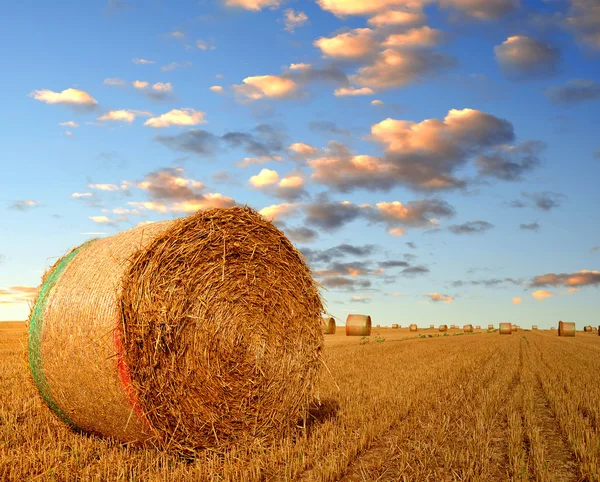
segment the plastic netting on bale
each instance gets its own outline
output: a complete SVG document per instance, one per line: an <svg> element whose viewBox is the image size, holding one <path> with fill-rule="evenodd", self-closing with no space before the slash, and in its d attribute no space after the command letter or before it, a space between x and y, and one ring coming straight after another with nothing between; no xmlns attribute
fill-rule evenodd
<svg viewBox="0 0 600 482"><path fill-rule="evenodd" d="M201 448L224 448L237 443L266 445L292 432L314 398L323 342L321 297L304 259L283 234L250 207L206 210L188 217L139 227L83 245L56 264L45 277L29 320L29 361L34 382L50 408L73 428L130 443L149 443L190 455Z"/></svg>

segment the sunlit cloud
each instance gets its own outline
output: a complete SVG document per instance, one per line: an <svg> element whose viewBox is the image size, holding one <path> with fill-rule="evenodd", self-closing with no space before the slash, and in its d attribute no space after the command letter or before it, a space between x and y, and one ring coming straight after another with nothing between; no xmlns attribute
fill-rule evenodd
<svg viewBox="0 0 600 482"><path fill-rule="evenodd" d="M269 8L273 9L278 7L282 4L282 0L225 0L225 5L229 7L237 7L249 10L255 11L259 11L265 8Z"/></svg>
<svg viewBox="0 0 600 482"><path fill-rule="evenodd" d="M115 221L114 220L110 220L107 216L89 216L89 219L98 224L103 224L114 225Z"/></svg>
<svg viewBox="0 0 600 482"><path fill-rule="evenodd" d="M77 128L80 127L78 126L80 125L73 121L65 121L67 122L62 122L58 124L61 126Z"/></svg>
<svg viewBox="0 0 600 482"><path fill-rule="evenodd" d="M35 99L48 104L63 104L76 107L92 108L97 106L98 102L91 95L84 91L76 89L70 88L64 90L61 92L55 92L47 89L37 90L30 93L29 96Z"/></svg>
<svg viewBox="0 0 600 482"><path fill-rule="evenodd" d="M518 305L516 304L521 304L522 300L522 298L518 297L513 297L512 300L512 304Z"/></svg>
<svg viewBox="0 0 600 482"><path fill-rule="evenodd" d="M162 67L161 66L161 71L165 72L174 70L177 68L189 68L192 66L192 62L188 61L180 63L176 62L173 62L169 64Z"/></svg>
<svg viewBox="0 0 600 482"><path fill-rule="evenodd" d="M441 302L450 303L454 301L454 298L448 295L444 294L440 294L436 292L432 293L429 293L424 296L428 297L432 302Z"/></svg>
<svg viewBox="0 0 600 482"><path fill-rule="evenodd" d="M205 51L210 50L214 50L217 48L216 47L212 41L197 40L196 43L196 47L201 50Z"/></svg>
<svg viewBox="0 0 600 482"><path fill-rule="evenodd" d="M71 198L78 199L86 197L91 197L94 195L91 193L80 193L76 192L71 195Z"/></svg>
<svg viewBox="0 0 600 482"><path fill-rule="evenodd" d="M552 296L554 294L546 290L538 290L531 293L534 298L539 301L543 301L543 300Z"/></svg>
<svg viewBox="0 0 600 482"><path fill-rule="evenodd" d="M207 123L207 122L204 118L205 112L196 111L191 108L183 108L181 109L174 109L162 115L148 119L143 125L155 128L164 128L172 126L190 126Z"/></svg>
<svg viewBox="0 0 600 482"><path fill-rule="evenodd" d="M132 82L133 87L140 90L145 89L149 84L150 83L146 81L142 81L136 80Z"/></svg>
<svg viewBox="0 0 600 482"><path fill-rule="evenodd" d="M223 93L224 90L222 86L218 85L213 86L209 87L209 90L216 93Z"/></svg>
<svg viewBox="0 0 600 482"><path fill-rule="evenodd" d="M9 209L14 210L20 211L24 212L40 206L40 202L36 200L17 200L12 203L9 207Z"/></svg>
<svg viewBox="0 0 600 482"><path fill-rule="evenodd" d="M299 87L297 83L290 79L275 75L252 76L243 79L243 85L233 85L234 91L249 100L257 100L265 97L277 99L283 99L292 97L297 94Z"/></svg>
<svg viewBox="0 0 600 482"><path fill-rule="evenodd" d="M343 33L330 38L326 38L322 37L313 42L314 46L320 49L324 57L339 59L357 59L371 54L377 47L377 43L373 36L373 31L368 28L358 28L346 33Z"/></svg>
<svg viewBox="0 0 600 482"><path fill-rule="evenodd" d="M558 49L532 38L520 35L510 37L500 45L494 47L496 59L507 77L514 80L522 80L532 78L542 78L552 76L557 72L560 55Z"/></svg>
<svg viewBox="0 0 600 482"><path fill-rule="evenodd" d="M374 94L373 90L367 87L359 88L355 88L349 87L351 88L340 88L335 90L333 94L337 97L350 96L373 95Z"/></svg>

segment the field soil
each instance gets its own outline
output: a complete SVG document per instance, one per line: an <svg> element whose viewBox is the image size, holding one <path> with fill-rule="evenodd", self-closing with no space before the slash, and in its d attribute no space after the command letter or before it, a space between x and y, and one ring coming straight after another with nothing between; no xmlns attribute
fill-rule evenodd
<svg viewBox="0 0 600 482"><path fill-rule="evenodd" d="M345 337L344 327L338 327L336 335L325 335L324 365L320 385L320 401L315 403L306 420L299 421L296 435L268 448L238 447L226 453L199 452L193 461L150 448L126 447L112 440L74 433L52 415L31 383L26 361L26 327L24 323L0 323L0 481L287 481L600 481L600 384L597 377L600 364L600 337L595 333L578 332L574 338L557 337L556 331L520 331L500 336L497 331L475 330L472 334L453 329L444 334L435 329L421 329L415 333L407 329L374 328L370 337Z"/></svg>

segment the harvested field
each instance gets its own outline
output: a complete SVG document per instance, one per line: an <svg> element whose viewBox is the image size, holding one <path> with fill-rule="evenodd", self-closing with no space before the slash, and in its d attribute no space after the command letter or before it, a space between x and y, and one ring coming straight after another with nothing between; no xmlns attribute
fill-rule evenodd
<svg viewBox="0 0 600 482"><path fill-rule="evenodd" d="M324 360L320 384L321 406L314 406L307 421L299 421L298 432L271 448L237 447L223 455L200 451L193 462L152 448L137 448L71 431L48 410L30 382L24 355L26 344L25 324L0 323L0 480L5 481L130 481L263 481L399 481L599 481L600 437L600 387L595 378L600 359L600 338L596 336L559 337L549 330L522 331L505 338L493 332L419 334L405 329L374 328L370 337L346 337L344 331L325 337Z"/></svg>

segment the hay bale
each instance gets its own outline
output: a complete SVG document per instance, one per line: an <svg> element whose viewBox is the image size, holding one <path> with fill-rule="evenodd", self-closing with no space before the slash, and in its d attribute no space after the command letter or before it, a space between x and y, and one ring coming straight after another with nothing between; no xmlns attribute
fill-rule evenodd
<svg viewBox="0 0 600 482"><path fill-rule="evenodd" d="M551 330L554 331L556 330L556 327L551 327Z"/></svg>
<svg viewBox="0 0 600 482"><path fill-rule="evenodd" d="M558 334L558 336L565 337L574 337L576 328L575 324L576 323L559 321Z"/></svg>
<svg viewBox="0 0 600 482"><path fill-rule="evenodd" d="M532 325L532 330L537 330L538 329L537 325Z"/></svg>
<svg viewBox="0 0 600 482"><path fill-rule="evenodd" d="M346 336L370 336L371 332L371 317L366 315L354 314L349 314L346 321Z"/></svg>
<svg viewBox="0 0 600 482"><path fill-rule="evenodd" d="M34 383L50 409L70 427L133 444L146 443L188 454L206 446L221 449L234 444L273 443L287 433L294 433L298 420L305 415L316 391L316 384L321 367L319 353L323 345L321 297L305 261L283 233L253 209L236 207L227 209L209 209L187 217L134 228L109 237L84 243L59 260L45 275L29 318L28 360Z"/></svg>
<svg viewBox="0 0 600 482"><path fill-rule="evenodd" d="M475 328L476 330L480 330L481 328L480 324L479 326L478 324Z"/></svg>
<svg viewBox="0 0 600 482"><path fill-rule="evenodd" d="M399 327L399 325L397 324L392 324L392 329L398 329Z"/></svg>
<svg viewBox="0 0 600 482"><path fill-rule="evenodd" d="M584 332L592 332L593 330L592 326L588 325L584 327Z"/></svg>
<svg viewBox="0 0 600 482"><path fill-rule="evenodd" d="M416 324L410 324L409 329L410 332L414 332L418 331L418 328Z"/></svg>
<svg viewBox="0 0 600 482"><path fill-rule="evenodd" d="M473 326L470 324L468 324L463 326L463 331L466 332L473 332Z"/></svg>
<svg viewBox="0 0 600 482"><path fill-rule="evenodd" d="M335 334L336 332L336 328L335 319L332 317L325 317L322 319L323 323L323 330L324 334Z"/></svg>
<svg viewBox="0 0 600 482"><path fill-rule="evenodd" d="M432 329L434 329L434 325L432 323L429 328Z"/></svg>
<svg viewBox="0 0 600 482"><path fill-rule="evenodd" d="M448 326L444 324L445 325L440 325L439 327L439 331L442 332L446 332L448 330Z"/></svg>
<svg viewBox="0 0 600 482"><path fill-rule="evenodd" d="M510 334L513 332L511 323L500 323L499 326L499 334L503 335Z"/></svg>
<svg viewBox="0 0 600 482"><path fill-rule="evenodd" d="M517 325L512 324L511 326L511 330L514 332L518 331L518 329Z"/></svg>
<svg viewBox="0 0 600 482"><path fill-rule="evenodd" d="M494 325L492 324L488 324L488 330L494 330Z"/></svg>

